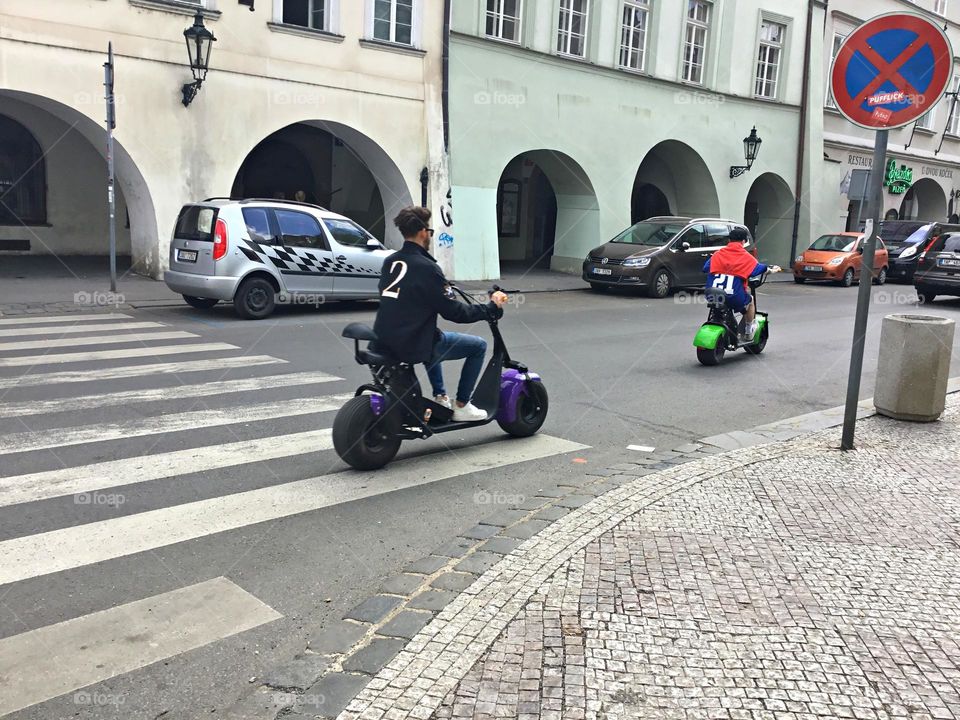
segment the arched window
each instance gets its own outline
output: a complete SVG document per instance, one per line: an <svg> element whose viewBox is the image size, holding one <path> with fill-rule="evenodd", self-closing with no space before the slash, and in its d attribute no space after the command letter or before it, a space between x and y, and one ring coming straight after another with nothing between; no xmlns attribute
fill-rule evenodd
<svg viewBox="0 0 960 720"><path fill-rule="evenodd" d="M40 225L46 223L46 190L44 160L39 144L25 127L11 118L0 115L0 225Z"/></svg>

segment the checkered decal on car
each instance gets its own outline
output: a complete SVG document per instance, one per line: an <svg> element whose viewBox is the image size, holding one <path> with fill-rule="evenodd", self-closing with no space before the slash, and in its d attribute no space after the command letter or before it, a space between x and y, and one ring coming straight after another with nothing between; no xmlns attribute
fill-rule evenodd
<svg viewBox="0 0 960 720"><path fill-rule="evenodd" d="M257 243L256 241L244 239L240 249L250 261L264 263L269 262L282 272L293 273L299 272L325 274L337 274L379 277L380 272L361 267L330 257L323 257L313 250L308 249Z"/></svg>

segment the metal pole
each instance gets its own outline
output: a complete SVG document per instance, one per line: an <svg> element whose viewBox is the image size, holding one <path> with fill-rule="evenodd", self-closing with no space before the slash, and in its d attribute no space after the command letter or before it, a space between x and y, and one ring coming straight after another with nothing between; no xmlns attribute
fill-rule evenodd
<svg viewBox="0 0 960 720"><path fill-rule="evenodd" d="M113 130L115 126L114 65L112 49L112 43L108 43L108 61L104 64L105 78L105 86L107 142L108 188L110 275L110 292L116 292L117 286L116 253L115 204L115 183L113 141Z"/></svg>
<svg viewBox="0 0 960 720"><path fill-rule="evenodd" d="M882 206L883 178L889 131L881 130L876 133L875 146L869 186L869 195L871 202L872 227L865 241L860 280L846 402L841 449L847 451L853 449L865 344L865 337L867 329L875 253Z"/></svg>

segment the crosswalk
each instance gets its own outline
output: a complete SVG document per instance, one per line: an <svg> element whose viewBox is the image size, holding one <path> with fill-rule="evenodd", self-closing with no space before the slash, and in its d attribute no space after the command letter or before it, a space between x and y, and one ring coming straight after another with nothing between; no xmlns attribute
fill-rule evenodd
<svg viewBox="0 0 960 720"><path fill-rule="evenodd" d="M265 353L245 353L242 347L122 313L84 315L0 318L0 597L20 583L54 583L65 572L72 583L97 582L124 560L165 549L379 495L579 450L582 445L546 435L507 443L486 443L444 454L435 444L379 473L348 472L332 452L331 424L334 412L354 393L352 383L317 368L295 368L288 359ZM279 620L283 615L229 579L215 573L199 582L174 584L159 594L111 598L109 605L64 614L36 626L0 626L0 717Z"/></svg>

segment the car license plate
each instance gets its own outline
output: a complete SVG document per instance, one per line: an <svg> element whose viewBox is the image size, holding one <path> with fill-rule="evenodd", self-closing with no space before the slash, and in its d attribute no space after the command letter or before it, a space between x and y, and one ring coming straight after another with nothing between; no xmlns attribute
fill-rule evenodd
<svg viewBox="0 0 960 720"><path fill-rule="evenodd" d="M612 270L603 268L593 268L592 273L598 275L612 275Z"/></svg>
<svg viewBox="0 0 960 720"><path fill-rule="evenodd" d="M960 268L960 259L951 259L948 258L939 260L939 265L943 267L953 267Z"/></svg>
<svg viewBox="0 0 960 720"><path fill-rule="evenodd" d="M177 249L177 260L180 262L187 262L192 263L196 262L198 255L197 251L193 250Z"/></svg>
<svg viewBox="0 0 960 720"><path fill-rule="evenodd" d="M807 265L809 266L804 266L804 271L807 272L819 272L823 269L822 268L818 266L811 266Z"/></svg>

